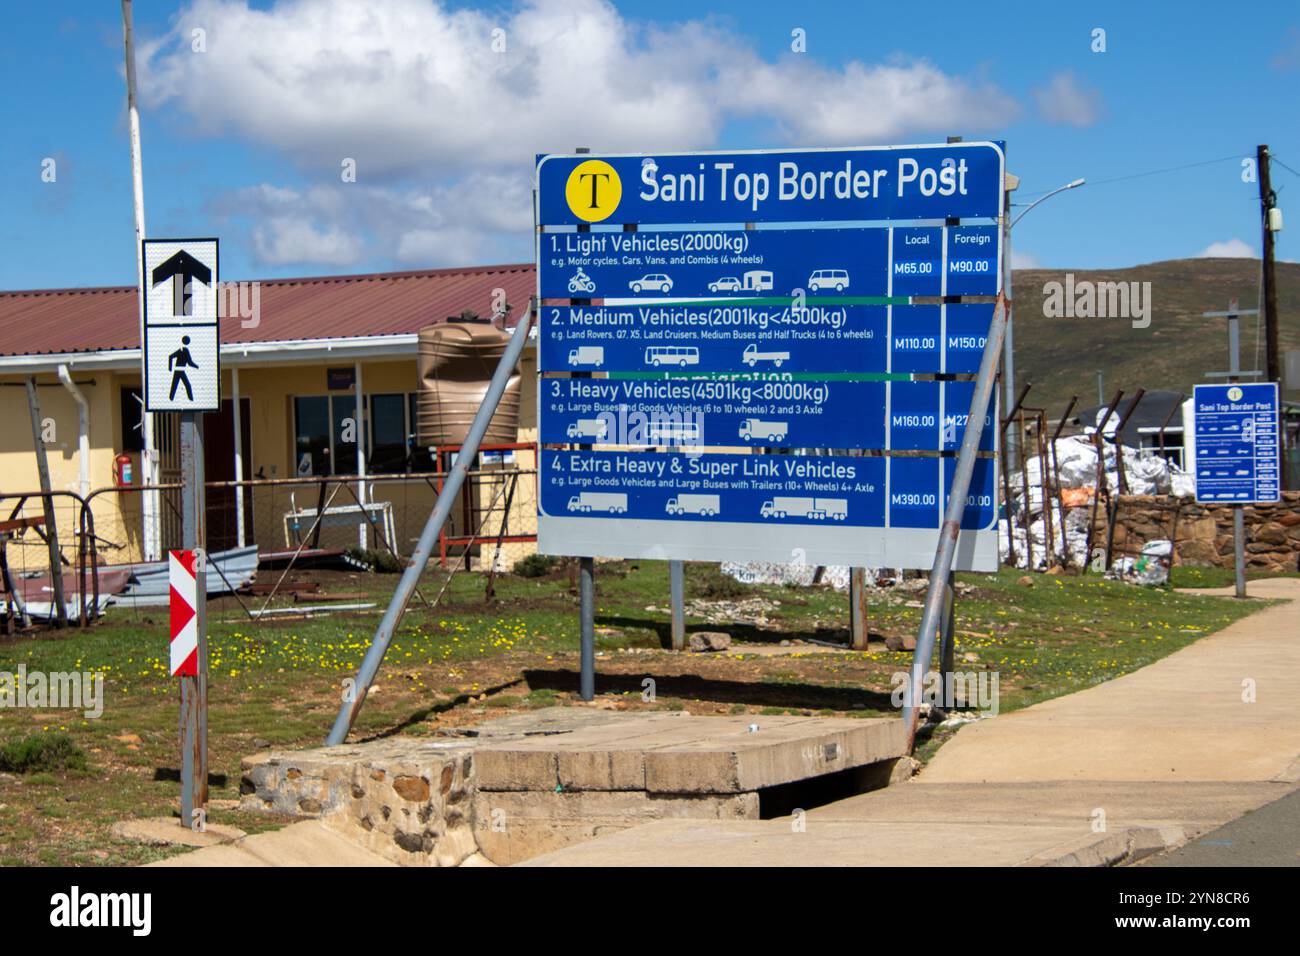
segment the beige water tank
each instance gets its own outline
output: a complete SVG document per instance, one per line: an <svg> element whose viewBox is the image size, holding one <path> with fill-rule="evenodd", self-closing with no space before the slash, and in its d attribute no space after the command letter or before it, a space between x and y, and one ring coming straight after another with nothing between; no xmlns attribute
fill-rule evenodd
<svg viewBox="0 0 1300 956"><path fill-rule="evenodd" d="M491 378L506 348L509 335L485 320L453 318L445 322L424 327L418 332L418 358L417 443L422 447L463 444L473 419L487 392ZM520 401L521 376L516 365L483 440L483 444L513 443L517 440Z"/></svg>

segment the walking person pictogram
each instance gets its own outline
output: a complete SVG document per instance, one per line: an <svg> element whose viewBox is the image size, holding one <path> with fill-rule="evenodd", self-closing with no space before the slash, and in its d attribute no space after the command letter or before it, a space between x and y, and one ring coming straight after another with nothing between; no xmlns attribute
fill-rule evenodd
<svg viewBox="0 0 1300 956"><path fill-rule="evenodd" d="M194 360L189 350L190 336L184 335L181 340L182 346L168 356L168 367L173 373L169 396L169 400L174 400L179 386L184 386L188 402L194 400L191 384L184 369L191 368L196 370L200 367Z"/></svg>

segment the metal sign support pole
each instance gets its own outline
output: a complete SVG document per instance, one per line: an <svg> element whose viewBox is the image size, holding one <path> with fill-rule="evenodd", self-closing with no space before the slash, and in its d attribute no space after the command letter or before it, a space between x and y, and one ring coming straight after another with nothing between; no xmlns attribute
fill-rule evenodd
<svg viewBox="0 0 1300 956"><path fill-rule="evenodd" d="M942 677L943 707L955 706L955 689L953 685L953 674L955 659L955 573L949 569L944 585L944 593L942 619L940 627L940 673Z"/></svg>
<svg viewBox="0 0 1300 956"><path fill-rule="evenodd" d="M200 413L183 411L180 415L180 442L182 477L182 547L195 552L195 616L197 631L197 676L181 676L181 717L180 724L182 767L181 819L184 827L202 831L208 796L207 713L208 659L206 637L206 544L203 431Z"/></svg>
<svg viewBox="0 0 1300 956"><path fill-rule="evenodd" d="M1245 570L1245 550L1244 506L1236 503L1233 507L1235 589L1235 597L1244 600L1247 596ZM1230 384L1239 382L1240 364L1240 347L1239 318L1237 314L1230 313L1227 317Z"/></svg>
<svg viewBox="0 0 1300 956"><path fill-rule="evenodd" d="M868 609L866 568L854 567L850 569L849 593L850 613L850 636L849 645L851 649L864 651L868 649L869 634L867 621Z"/></svg>
<svg viewBox="0 0 1300 956"><path fill-rule="evenodd" d="M956 553L962 519L973 473L986 414L993 397L996 367L1000 358L1007 317L1006 288L998 298L981 362L948 498L934 563L930 575L903 714L911 749L916 733L922 688L935 646L936 634L943 620L949 579Z"/></svg>
<svg viewBox="0 0 1300 956"><path fill-rule="evenodd" d="M514 330L452 467L438 495L435 504L363 660L354 682L345 693L341 707L326 741L327 745L343 744L366 697L407 606L429 561L434 547L456 501L496 409L528 340L536 303L533 302Z"/></svg>
<svg viewBox="0 0 1300 956"><path fill-rule="evenodd" d="M594 558L584 557L579 560L580 624L580 696L583 701L590 701L594 699L594 673L595 663L594 640Z"/></svg>
<svg viewBox="0 0 1300 956"><path fill-rule="evenodd" d="M1008 332L1012 298L1010 256L1011 197L1005 179L1002 185L1002 220L999 224L1003 231L1002 282L974 386L967 422L963 435L939 533L935 559L930 574L902 716L905 724L909 751L914 747L923 685L932 660L938 631L943 630L945 643L952 644L951 630L954 626L953 569L961 526L988 408L996 405L997 372ZM1003 370L1009 382L1011 368ZM1008 502L1008 533L1011 533Z"/></svg>
<svg viewBox="0 0 1300 956"><path fill-rule="evenodd" d="M683 652L686 648L686 639L684 615L684 561L672 560L669 565L671 616L671 645L673 650Z"/></svg>

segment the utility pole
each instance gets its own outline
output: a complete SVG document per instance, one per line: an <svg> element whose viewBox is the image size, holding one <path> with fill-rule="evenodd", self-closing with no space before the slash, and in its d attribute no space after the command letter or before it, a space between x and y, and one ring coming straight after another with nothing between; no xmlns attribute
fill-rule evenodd
<svg viewBox="0 0 1300 956"><path fill-rule="evenodd" d="M1276 195L1271 187L1270 155L1268 144L1262 144L1257 147L1257 176L1261 209L1262 236L1262 292L1265 332L1266 380L1276 383L1281 394L1282 385L1281 378L1276 280L1275 275L1274 234L1280 227L1280 212L1276 210ZM1285 427L1278 427L1282 467L1279 475L1280 489L1287 490L1287 461L1285 443Z"/></svg>
<svg viewBox="0 0 1300 956"><path fill-rule="evenodd" d="M144 411L143 381L144 297L142 243L146 236L144 207L140 124L136 92L136 79L131 0L121 0L123 26L128 117L134 203L135 243L137 257L138 311L142 361L141 386L141 432L142 444L141 461L142 483L147 486L158 484L158 467L153 416ZM148 562L162 559L158 517L160 500L158 491L144 491L142 495L142 534L143 556Z"/></svg>

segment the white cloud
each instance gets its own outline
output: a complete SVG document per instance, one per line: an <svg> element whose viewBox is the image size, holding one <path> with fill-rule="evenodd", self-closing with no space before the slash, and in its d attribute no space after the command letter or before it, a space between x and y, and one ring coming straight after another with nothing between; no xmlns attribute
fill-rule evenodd
<svg viewBox="0 0 1300 956"><path fill-rule="evenodd" d="M1251 245L1238 238L1233 238L1226 241L1213 242L1203 250L1196 254L1195 258L1257 258L1257 254Z"/></svg>
<svg viewBox="0 0 1300 956"><path fill-rule="evenodd" d="M475 169L521 163L539 151L567 151L580 144L600 150L672 150L712 145L729 117L767 119L790 141L806 145L892 140L912 134L998 126L1016 114L1016 102L993 85L952 76L923 60L901 60L878 66L851 61L839 70L823 67L798 54L765 61L741 37L699 20L660 28L637 26L604 0L528 0L511 15L449 9L431 0L394 0L366 5L351 0L283 0L267 10L250 9L244 0L194 0L165 36L141 43L141 88L151 105L170 101L194 118L203 134L232 134L283 152L305 167L336 169L345 156L358 160L358 178ZM195 26L207 30L207 53L193 53L188 42ZM505 53L492 51L493 29L505 30Z"/></svg>
<svg viewBox="0 0 1300 956"><path fill-rule="evenodd" d="M1072 71L1063 71L1054 75L1046 86L1033 89L1033 95L1041 117L1048 123L1081 127L1093 125L1100 117L1102 107L1100 94L1095 90L1081 86Z"/></svg>
<svg viewBox="0 0 1300 956"><path fill-rule="evenodd" d="M732 120L766 127L773 141L801 145L898 142L955 131L971 134L1000 126L1018 114L1017 101L988 80L953 75L924 60L899 58L879 65L853 61L832 69L800 55L764 59L746 39L708 19L653 26L628 20L607 0L529 0L499 13L453 8L432 0L389 0L374 5L347 0L281 0L262 10L244 0L194 0L176 15L168 34L140 42L140 86L147 104L173 106L200 135L238 139L285 156L307 175L337 180L343 159L355 159L357 182L337 200L373 227L376 249L407 264L449 257L460 264L505 242L528 253L531 221L530 183L533 154L589 146L598 151L668 151L715 146ZM315 215L308 228L291 229L286 221L261 223L257 254L269 264L316 249L328 265L357 253L358 231L320 194L279 207L280 217ZM207 53L191 52L191 30L205 29ZM504 30L505 52L493 52L496 29ZM272 202L272 187L262 186L257 202ZM363 194L373 206L347 199Z"/></svg>
<svg viewBox="0 0 1300 956"><path fill-rule="evenodd" d="M1038 269L1042 267L1039 259L1031 253L1018 250L1013 248L1011 254L1011 267L1013 270L1022 269Z"/></svg>
<svg viewBox="0 0 1300 956"><path fill-rule="evenodd" d="M452 186L432 189L402 189L342 183L303 190L284 189L268 184L232 191L211 204L221 223L237 223L249 229L253 261L266 266L317 264L338 267L355 266L369 255L406 267L447 266L531 258L531 209L528 182L497 176L470 176Z"/></svg>

